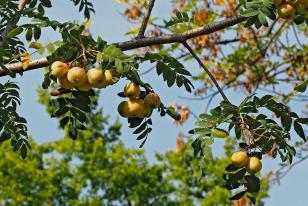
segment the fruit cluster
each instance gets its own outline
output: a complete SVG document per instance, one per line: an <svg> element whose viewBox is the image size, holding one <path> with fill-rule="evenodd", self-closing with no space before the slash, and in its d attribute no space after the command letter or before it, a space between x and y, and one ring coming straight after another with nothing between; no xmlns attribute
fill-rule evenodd
<svg viewBox="0 0 308 206"><path fill-rule="evenodd" d="M161 104L160 98L157 94L153 93L149 93L145 95L141 95L140 87L134 83L132 82L131 82L124 87L124 95L129 99L126 101L124 101L119 104L118 109L119 114L123 117L130 118L143 118L148 117L152 114L152 110L155 109L159 108Z"/></svg>
<svg viewBox="0 0 308 206"><path fill-rule="evenodd" d="M75 88L80 91L88 91L94 88L104 88L117 82L118 76L117 71L114 69L105 70L98 68L94 68L87 71L86 69L79 67L74 67L70 68L68 64L60 61L55 61L51 66L51 75L57 78L57 84L62 88L69 90Z"/></svg>
<svg viewBox="0 0 308 206"><path fill-rule="evenodd" d="M262 168L262 164L258 157L252 156L253 157L249 157L246 151L238 151L234 153L233 153L231 157L232 164L238 167L246 167L247 171L251 173L255 173L259 172Z"/></svg>
<svg viewBox="0 0 308 206"><path fill-rule="evenodd" d="M296 14L297 12L299 15L308 16L308 0L274 0L275 5L277 6L278 12L279 17L286 19L286 18L290 18Z"/></svg>

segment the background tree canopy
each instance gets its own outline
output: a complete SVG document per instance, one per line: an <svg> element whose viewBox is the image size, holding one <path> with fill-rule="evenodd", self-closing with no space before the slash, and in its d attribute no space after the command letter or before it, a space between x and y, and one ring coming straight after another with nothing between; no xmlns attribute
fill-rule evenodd
<svg viewBox="0 0 308 206"><path fill-rule="evenodd" d="M307 23L307 2L303 0L199 1L171 0L171 15L167 18L153 15L152 11L155 7L155 0L117 0L118 4L123 4L122 11L130 26L126 34L132 40L113 42L106 42L103 37L90 34L91 18L96 12L94 3L87 0L71 0L78 11L84 15L85 22L68 21L62 22L47 13L56 3L47 0L21 0L17 1L0 1L1 20L0 25L0 76L10 76L0 83L0 113L1 169L1 201L6 205L198 205L246 205L252 203L263 206L269 186L283 178L293 167L307 158L306 130L308 122L307 113ZM39 144L29 137L26 119L19 114L18 107L21 103L18 83L11 79L28 71L45 67L44 79L38 90L39 102L44 105L51 118L59 120L59 127L65 131L65 137L55 141ZM193 116L195 125L189 125L190 130L178 136L176 150L156 155L155 163L149 164L141 149L127 149L119 138L121 134L121 121L125 119L142 148L155 133L156 115L162 118L171 117L177 125L189 124L188 118ZM110 86L120 88L113 98L124 98L118 104L119 118L113 123L103 114L99 99L101 91L109 90ZM183 93L182 97L190 102L187 106L176 103L165 102L164 93L169 89L176 88ZM259 174L264 156L279 159L280 169L274 172ZM151 80L144 77L153 70L165 90L158 92ZM224 153L217 155L212 146L218 138L224 138ZM46 44L41 41L46 30L60 35L60 40L53 39ZM247 95L242 99L228 97L232 93L240 91ZM193 107L194 100L204 100L205 108ZM128 84L124 90L118 86L125 79ZM222 102L212 102L218 94L222 97ZM193 63L198 63L201 70L193 68ZM116 106L108 113L118 113ZM301 107L293 107L294 102Z"/></svg>

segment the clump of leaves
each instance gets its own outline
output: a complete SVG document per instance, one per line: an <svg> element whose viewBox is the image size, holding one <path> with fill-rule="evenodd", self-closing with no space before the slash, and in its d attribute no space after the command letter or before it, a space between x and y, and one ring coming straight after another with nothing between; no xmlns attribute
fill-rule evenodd
<svg viewBox="0 0 308 206"><path fill-rule="evenodd" d="M292 126L299 137L306 141L303 125L308 125L308 118L301 118L295 113L290 111L287 106L274 100L274 96L266 95L260 98L252 94L244 100L239 106L237 106L225 101L221 102L219 106L211 110L209 114L200 114L200 120L196 122L197 127L189 132L198 136L193 143L195 156L205 157L204 148L208 148L212 141L208 141L211 139L212 130L223 124L228 127L228 133L233 131L236 137L240 142L239 147L248 152L249 156L257 156L260 160L264 154L271 152L274 159L278 153L282 162L288 161L291 165L294 156L296 155L296 149L287 143L291 137L290 133ZM239 199L247 192L251 193L258 192L260 187L260 180L253 174L247 173L246 168L239 168L229 164L226 170L228 173L223 177L226 181L226 187L231 190L244 187L245 189L231 199ZM259 111L266 109L269 114L275 114L274 118ZM279 118L280 123L276 122ZM249 197L253 200L253 197Z"/></svg>

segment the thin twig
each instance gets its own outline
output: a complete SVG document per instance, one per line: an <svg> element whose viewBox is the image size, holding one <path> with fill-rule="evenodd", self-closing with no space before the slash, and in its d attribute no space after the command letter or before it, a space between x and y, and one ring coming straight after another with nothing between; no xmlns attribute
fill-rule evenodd
<svg viewBox="0 0 308 206"><path fill-rule="evenodd" d="M150 0L149 3L149 5L147 11L145 15L141 26L137 37L136 39L139 39L144 38L144 34L149 20L152 10L154 6L155 0Z"/></svg>
<svg viewBox="0 0 308 206"><path fill-rule="evenodd" d="M307 155L303 157L302 157L297 161L290 165L287 170L282 173L274 179L273 178L272 182L278 182L288 174L291 170L293 168L300 163L304 161L308 158L308 155ZM285 167L281 167L283 168L281 168L276 172L278 173Z"/></svg>
<svg viewBox="0 0 308 206"><path fill-rule="evenodd" d="M230 43L238 42L240 39L238 38L233 38L235 39L225 40L224 40L217 42L217 44L224 45L226 45Z"/></svg>
<svg viewBox="0 0 308 206"><path fill-rule="evenodd" d="M294 34L296 40L301 47L303 47L303 46L300 41L298 36L294 25L292 23L292 27Z"/></svg>
<svg viewBox="0 0 308 206"><path fill-rule="evenodd" d="M193 50L187 43L186 41L182 43L184 44L183 45L188 49L192 56L196 59L199 64L203 69L209 76L218 90L221 95L225 101L230 102L219 85L217 81L210 71L207 68Z"/></svg>

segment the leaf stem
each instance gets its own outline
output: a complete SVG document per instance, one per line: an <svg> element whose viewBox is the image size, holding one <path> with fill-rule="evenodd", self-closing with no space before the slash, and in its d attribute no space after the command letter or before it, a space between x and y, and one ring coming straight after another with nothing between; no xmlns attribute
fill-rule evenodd
<svg viewBox="0 0 308 206"><path fill-rule="evenodd" d="M152 10L154 6L155 0L150 0L149 3L149 5L147 11L145 15L141 26L137 37L136 39L139 39L144 38L144 34L149 20Z"/></svg>
<svg viewBox="0 0 308 206"><path fill-rule="evenodd" d="M226 102L230 102L219 85L217 81L213 75L208 69L197 55L193 50L188 44L185 40L182 44L184 45L191 54L197 61L199 64L203 69L209 76L218 90L221 95Z"/></svg>

